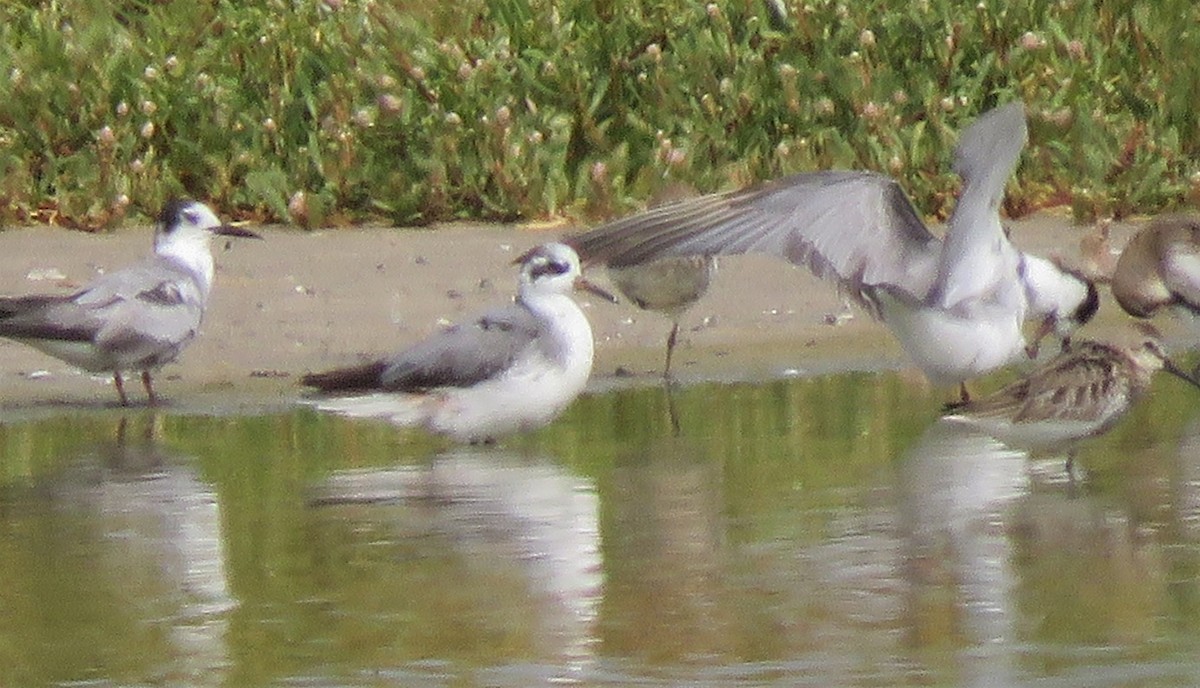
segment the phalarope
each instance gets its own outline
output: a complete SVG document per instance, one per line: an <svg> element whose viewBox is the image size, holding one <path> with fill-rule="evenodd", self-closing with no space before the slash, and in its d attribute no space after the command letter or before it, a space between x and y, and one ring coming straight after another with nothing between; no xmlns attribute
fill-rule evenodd
<svg viewBox="0 0 1200 688"><path fill-rule="evenodd" d="M593 336L588 320L569 292L582 288L613 302L616 298L582 278L578 255L567 245L551 243L533 248L516 260L522 266L516 301L449 328L391 356L355 366L305 376L301 382L322 392L365 393L357 396L321 399L317 408L350 416L383 417L399 424L421 423L429 430L462 442L489 442L504 434L537 428L550 422L582 391L590 375L593 358Z"/></svg>
<svg viewBox="0 0 1200 688"><path fill-rule="evenodd" d="M963 179L963 189L944 239L931 234L895 180L877 173L858 171L825 171L792 176L756 187L672 203L602 225L567 239L587 262L600 261L612 266L638 265L668 256L762 253L778 256L833 280L870 313L888 325L908 354L936 384L958 384L966 400L965 381L1019 358L1026 343L1021 328L1027 316L1041 319L1039 336L1052 330L1066 335L1093 316L1099 304L1095 284L1080 274L1015 249L1000 222L999 209L1006 181L1016 165L1027 135L1023 105L1017 101L985 113L964 132L955 151L954 168Z"/></svg>
<svg viewBox="0 0 1200 688"><path fill-rule="evenodd" d="M89 372L111 372L121 405L129 405L121 373L138 370L150 404L157 403L150 372L174 360L196 335L202 320L214 278L214 264L209 240L216 235L262 238L249 230L223 224L208 206L195 201L177 200L168 202L160 213L154 237L154 254L138 264L102 276L70 295L37 295L0 298L0 335L28 345Z"/></svg>

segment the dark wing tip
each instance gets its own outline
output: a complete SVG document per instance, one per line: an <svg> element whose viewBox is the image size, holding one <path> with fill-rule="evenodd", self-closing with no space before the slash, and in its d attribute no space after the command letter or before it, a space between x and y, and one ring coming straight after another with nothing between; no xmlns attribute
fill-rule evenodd
<svg viewBox="0 0 1200 688"><path fill-rule="evenodd" d="M322 392L337 392L366 391L380 388L380 378L387 365L381 360L355 366L345 367L317 373L310 373L303 376L300 383L304 386L314 388Z"/></svg>

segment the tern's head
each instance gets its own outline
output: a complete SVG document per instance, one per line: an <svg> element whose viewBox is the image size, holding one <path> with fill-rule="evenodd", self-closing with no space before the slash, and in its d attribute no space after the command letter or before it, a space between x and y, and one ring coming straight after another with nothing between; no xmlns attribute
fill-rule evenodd
<svg viewBox="0 0 1200 688"><path fill-rule="evenodd" d="M155 235L155 251L161 253L170 251L172 247L199 244L206 249L209 240L216 235L262 238L257 234L242 228L224 224L208 206L200 202L184 199L173 199L166 203L159 215Z"/></svg>
<svg viewBox="0 0 1200 688"><path fill-rule="evenodd" d="M559 243L546 243L533 248L516 259L514 263L521 265L520 286L522 294L565 294L575 289L583 289L615 303L615 297L591 283L582 276L580 259L575 251L567 245Z"/></svg>
<svg viewBox="0 0 1200 688"><path fill-rule="evenodd" d="M1040 341L1047 335L1053 333L1061 338L1064 350L1069 346L1070 338L1076 329L1089 322L1095 315L1099 307L1099 294L1095 283L1081 272L1065 267L1057 262L1026 254L1024 258L1024 270L1022 274L1029 307L1029 317L1040 319L1039 327L1029 347L1032 355L1036 354Z"/></svg>

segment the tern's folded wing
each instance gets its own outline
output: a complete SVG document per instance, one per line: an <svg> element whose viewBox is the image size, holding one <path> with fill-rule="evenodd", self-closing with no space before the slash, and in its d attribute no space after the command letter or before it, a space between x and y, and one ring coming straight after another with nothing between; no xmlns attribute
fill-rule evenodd
<svg viewBox="0 0 1200 688"><path fill-rule="evenodd" d="M524 307L514 304L487 312L471 320L459 323L388 359L386 368L380 377L382 389L394 391L418 391L438 387L468 387L494 377L510 367L537 338L539 331L538 321Z"/></svg>

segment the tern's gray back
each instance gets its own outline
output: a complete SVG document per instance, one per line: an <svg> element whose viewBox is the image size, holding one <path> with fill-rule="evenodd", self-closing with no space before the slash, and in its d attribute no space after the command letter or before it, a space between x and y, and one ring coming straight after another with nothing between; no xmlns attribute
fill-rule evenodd
<svg viewBox="0 0 1200 688"><path fill-rule="evenodd" d="M91 341L100 350L114 357L114 365L123 368L142 364L157 365L172 359L195 334L200 324L207 295L191 273L173 262L157 257L152 257L130 267L103 275L79 291L69 296L19 297L0 301L0 336L26 340L71 341Z"/></svg>
<svg viewBox="0 0 1200 688"><path fill-rule="evenodd" d="M519 304L515 303L488 311L473 319L459 323L387 359L385 369L380 377L381 387L388 391L418 391L439 387L469 387L496 376L508 368L535 343L540 331L540 324L533 314Z"/></svg>

